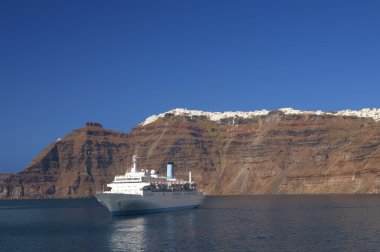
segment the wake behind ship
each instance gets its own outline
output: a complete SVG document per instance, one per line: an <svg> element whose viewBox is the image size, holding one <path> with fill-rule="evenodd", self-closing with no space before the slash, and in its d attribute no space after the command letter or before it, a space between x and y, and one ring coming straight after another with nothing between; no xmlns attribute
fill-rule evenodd
<svg viewBox="0 0 380 252"><path fill-rule="evenodd" d="M189 181L177 180L173 175L173 169L174 165L170 162L167 166L167 177L160 176L153 170L150 171L146 170L137 171L136 164L137 157L133 155L133 166L130 171L121 176L116 176L113 182L107 185L107 190L94 194L98 201L102 204L110 211L112 215L127 215L151 213L187 209L194 208L202 204L204 198L203 193L196 190L196 184L191 181L191 171L189 174Z"/></svg>

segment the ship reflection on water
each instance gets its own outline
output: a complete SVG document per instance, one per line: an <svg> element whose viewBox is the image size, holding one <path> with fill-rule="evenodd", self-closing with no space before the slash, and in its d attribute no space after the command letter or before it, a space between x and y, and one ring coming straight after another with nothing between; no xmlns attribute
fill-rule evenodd
<svg viewBox="0 0 380 252"><path fill-rule="evenodd" d="M131 217L132 216L112 217L113 223L110 234L109 245L111 251L149 251L155 248L165 248L165 251L173 251L179 249L178 245L178 241L181 240L190 242L196 237L194 228L195 216L194 210L187 210L183 211L153 214Z"/></svg>
<svg viewBox="0 0 380 252"><path fill-rule="evenodd" d="M139 217L133 218L117 218L114 222L113 226L111 229L110 240L109 244L112 251L140 251L145 250L145 241L144 243L145 236L144 229L145 231L146 219L143 217Z"/></svg>

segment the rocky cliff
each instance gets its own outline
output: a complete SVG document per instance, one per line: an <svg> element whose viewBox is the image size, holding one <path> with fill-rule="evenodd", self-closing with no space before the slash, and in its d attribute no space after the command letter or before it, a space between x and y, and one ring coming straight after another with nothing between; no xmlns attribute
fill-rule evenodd
<svg viewBox="0 0 380 252"><path fill-rule="evenodd" d="M0 173L0 185L2 181L7 179L8 178L12 175L14 174L11 173Z"/></svg>
<svg viewBox="0 0 380 252"><path fill-rule="evenodd" d="M51 144L44 150L22 171L0 182L0 194L2 198L52 198L85 197L92 195L113 179L114 175L124 173L131 165L131 156L135 154L139 156L138 163L139 168L158 170L161 174L165 174L165 163L174 161L176 165L176 176L185 178L190 169L195 179L206 194L311 194L334 193L380 193L380 123L372 117L365 117L335 113L300 113L282 110L245 115L239 114L227 114L213 118L208 114L174 110L148 119L127 134L105 129L98 123L90 123Z"/></svg>

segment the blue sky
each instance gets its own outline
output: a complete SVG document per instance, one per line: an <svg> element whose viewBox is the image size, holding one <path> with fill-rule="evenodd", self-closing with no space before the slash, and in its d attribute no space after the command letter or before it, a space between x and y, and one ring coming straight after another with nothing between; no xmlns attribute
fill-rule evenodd
<svg viewBox="0 0 380 252"><path fill-rule="evenodd" d="M53 141L89 121L98 121L107 128L126 132L152 114L157 114L177 107L210 111L244 111L290 107L297 109L322 110L360 109L370 107L379 107L380 79L380 2L375 0L361 1L317 0L249 1L176 1L126 1L26 1L2 0L0 4L0 125L0 171L20 171L44 148Z"/></svg>

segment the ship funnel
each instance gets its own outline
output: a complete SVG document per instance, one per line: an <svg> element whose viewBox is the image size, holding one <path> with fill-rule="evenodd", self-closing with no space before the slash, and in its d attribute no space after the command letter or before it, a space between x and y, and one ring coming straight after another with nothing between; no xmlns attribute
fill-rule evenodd
<svg viewBox="0 0 380 252"><path fill-rule="evenodd" d="M174 163L171 162L167 164L167 179L175 179L174 174L174 167L175 167Z"/></svg>

